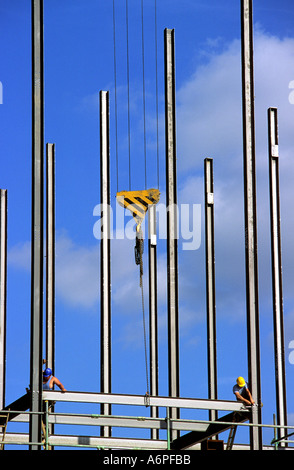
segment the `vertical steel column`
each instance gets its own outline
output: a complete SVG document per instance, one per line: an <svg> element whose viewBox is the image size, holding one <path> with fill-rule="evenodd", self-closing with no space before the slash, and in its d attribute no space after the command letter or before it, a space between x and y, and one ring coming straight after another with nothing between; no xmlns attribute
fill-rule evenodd
<svg viewBox="0 0 294 470"><path fill-rule="evenodd" d="M261 403L260 361L259 328L258 283L257 245L256 198L255 153L254 90L253 59L253 35L252 0L241 0L242 64L242 94L243 116L243 147L244 169L244 201L245 235L246 275L247 321L247 330L249 381L253 396L257 404ZM262 428L252 427L250 434L252 450L262 450ZM260 407L254 407L252 413L252 423L255 424L261 423L261 411Z"/></svg>
<svg viewBox="0 0 294 470"><path fill-rule="evenodd" d="M42 406L42 345L43 339L42 335L43 325L43 181L44 177L43 172L43 146L44 142L43 129L44 125L43 118L43 10L43 0L32 0L31 4L32 8L32 128L32 250L31 283L31 369L30 376L31 398L31 411L37 413L41 412ZM41 441L41 418L39 414L30 414L30 442L36 443ZM30 450L39 450L40 446L34 444L30 445Z"/></svg>
<svg viewBox="0 0 294 470"><path fill-rule="evenodd" d="M205 185L205 225L206 247L206 291L207 313L207 336L208 358L209 399L217 399L217 366L216 343L216 315L215 292L215 263L214 240L214 200L213 177L213 160L207 157L204 161ZM217 410L209 410L210 420L217 420Z"/></svg>
<svg viewBox="0 0 294 470"><path fill-rule="evenodd" d="M100 91L100 195L102 208L101 221L102 219L101 236L101 277L100 281L101 285L101 393L111 393L111 276L110 253L110 167L109 163L110 157L109 132L109 92ZM111 415L111 404L101 404L101 414ZM101 427L101 435L108 437L111 435L111 427Z"/></svg>
<svg viewBox="0 0 294 470"><path fill-rule="evenodd" d="M7 291L7 190L1 190L0 193L0 261L0 410L5 407L5 393L6 371L6 315L7 301L6 297Z"/></svg>
<svg viewBox="0 0 294 470"><path fill-rule="evenodd" d="M150 342L150 392L151 396L158 396L158 342L157 319L157 246L156 223L156 205L151 205L148 210L149 216L148 220L149 224L149 243L148 247L149 255L149 320ZM150 410L150 416L155 418L158 417L158 407L154 407L152 406ZM151 439L159 439L159 430L155 429L151 429Z"/></svg>
<svg viewBox="0 0 294 470"><path fill-rule="evenodd" d="M52 369L54 376L55 370L55 145L48 143L46 146L46 157L47 161L46 172L46 244L46 365Z"/></svg>
<svg viewBox="0 0 294 470"><path fill-rule="evenodd" d="M165 29L165 98L166 154L166 182L167 226L167 277L168 323L169 361L169 393L171 397L179 397L179 337L178 314L178 249L177 238L178 234L177 219L177 191L176 168L176 144L175 77L175 37L174 30ZM171 418L178 418L179 414L176 409L171 409ZM172 438L176 438L177 434L173 432Z"/></svg>
<svg viewBox="0 0 294 470"><path fill-rule="evenodd" d="M268 138L269 160L269 176L270 198L271 232L272 272L273 306L274 333L275 353L276 396L277 416L277 424L280 426L287 426L286 386L284 336L283 311L282 269L281 240L280 215L279 167L278 130L277 108L268 108ZM287 429L278 428L278 439L287 433ZM283 442L282 446L286 446Z"/></svg>
<svg viewBox="0 0 294 470"><path fill-rule="evenodd" d="M52 369L54 376L55 374L55 145L47 142L46 149L46 231L46 366ZM51 435L54 434L54 424L49 424L49 430ZM54 406L52 406L50 410L54 412Z"/></svg>

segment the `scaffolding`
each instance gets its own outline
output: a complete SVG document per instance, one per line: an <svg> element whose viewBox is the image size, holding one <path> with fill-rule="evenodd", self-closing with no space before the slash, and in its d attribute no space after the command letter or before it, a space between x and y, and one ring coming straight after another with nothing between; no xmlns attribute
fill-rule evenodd
<svg viewBox="0 0 294 470"><path fill-rule="evenodd" d="M122 450L169 451L196 450L203 448L203 443L207 443L216 435L229 430L236 432L237 426L255 427L272 429L276 436L276 431L285 427L274 424L254 424L249 422L251 418L251 409L245 409L242 404L234 401L212 400L189 398L151 397L146 407L146 397L142 395L129 395L77 392L45 391L43 395L43 411L40 415L43 425L42 440L35 442L30 441L29 434L19 433L1 433L2 445L33 445L48 450L52 447L68 447ZM50 434L50 425L61 425L84 426L107 428L149 429L164 433L166 437L159 439L142 439L135 437L124 438L104 436L62 435ZM63 402L100 404L127 407L132 406L146 414L146 408L153 406L163 410L163 417L117 415L109 415L93 413L59 413L52 411L50 406L52 402ZM213 410L223 413L229 412L216 420L171 418L170 409ZM28 423L32 411L15 410L15 406L20 406L20 402L16 402L13 408L2 413L1 417L3 426L9 421ZM234 444L229 434L226 450L239 449L249 450L251 446L247 445ZM172 432L186 432L182 436L173 441L171 438ZM280 440L272 439L272 446L265 446L264 449L271 450L277 449L276 443ZM288 436L293 435L294 426L287 426ZM225 450L224 444L221 449Z"/></svg>

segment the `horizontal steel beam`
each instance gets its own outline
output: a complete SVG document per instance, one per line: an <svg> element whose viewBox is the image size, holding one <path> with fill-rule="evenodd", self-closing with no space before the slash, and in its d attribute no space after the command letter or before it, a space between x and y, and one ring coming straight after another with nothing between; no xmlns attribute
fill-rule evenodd
<svg viewBox="0 0 294 470"><path fill-rule="evenodd" d="M68 425L104 426L133 428L167 430L166 418L133 417L96 415L78 415L57 413L59 414L49 414L48 420L49 424ZM181 420L171 421L170 426L172 429L186 431L190 431L205 432L210 424L206 423L194 422L190 420ZM24 423L29 421L29 415L24 413L12 419L13 422L22 422Z"/></svg>
<svg viewBox="0 0 294 470"><path fill-rule="evenodd" d="M146 406L146 396L142 395L132 395L110 394L87 392L79 392L43 391L42 396L43 400L69 402L100 403L106 403L120 405L127 405ZM242 410L242 404L236 401L214 400L205 399L187 398L159 397L150 396L147 400L149 406L185 408L212 410L237 411Z"/></svg>
<svg viewBox="0 0 294 470"><path fill-rule="evenodd" d="M55 435L49 437L49 446L60 446L65 447L69 446L78 447L91 447L113 449L160 450L167 450L167 441L163 440L117 438L113 438L89 436L83 436L79 435L77 436ZM6 433L5 438L5 444L12 444L16 443L20 445L29 445L29 434L11 433ZM0 432L0 436L2 440L2 435Z"/></svg>
<svg viewBox="0 0 294 470"><path fill-rule="evenodd" d="M116 449L114 448L124 449L155 450L167 450L167 442L162 440L129 439L115 438L105 438L82 436L64 436L56 435L49 438L50 445L61 446L83 446L82 442L84 442L84 446L92 445L96 447L102 447ZM5 444L10 445L16 444L23 445L28 445L29 441L29 435L24 433L6 433L5 438ZM250 446L246 444L241 444L235 443L232 450L246 450L250 451ZM189 448L189 450L200 450L200 444L197 443ZM275 450L274 446L267 446L263 445L262 450ZM284 450L292 450L294 449L289 447ZM0 432L0 440L2 440L2 435ZM90 442L90 444L86 444L86 442Z"/></svg>

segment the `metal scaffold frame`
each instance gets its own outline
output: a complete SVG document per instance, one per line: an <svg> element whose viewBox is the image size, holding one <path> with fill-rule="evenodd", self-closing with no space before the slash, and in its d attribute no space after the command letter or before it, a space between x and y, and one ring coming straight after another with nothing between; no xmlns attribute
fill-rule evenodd
<svg viewBox="0 0 294 470"><path fill-rule="evenodd" d="M29 445L48 450L51 446L105 449L154 450L198 450L204 442L206 442L217 433L226 431L236 426L241 426L273 429L275 435L282 426L274 424L257 424L250 423L251 410L244 409L242 404L234 401L212 400L188 398L150 397L150 405L165 409L165 414L163 418L156 417L117 415L108 416L104 414L90 413L58 413L50 411L50 403L55 402L105 404L140 407L146 409L146 397L142 395L129 395L77 392L66 392L48 391L43 393L43 412L38 414L44 424L42 437L40 441L32 442L26 433L7 433L2 444L11 445ZM166 434L164 439L125 438L106 436L61 435L55 434L50 434L50 425L67 425L120 428L146 429L162 431ZM217 410L221 412L231 411L217 420L189 419L171 419L169 410L181 408L196 410ZM7 410L11 422L28 422L33 412L22 412L15 410L11 412ZM172 441L172 432L191 431L178 439L181 445L177 446L177 441ZM293 434L294 426L283 426L283 432L290 431L289 436ZM250 450L250 446L235 444L236 449ZM264 447L269 450L275 450L276 445ZM276 444L277 439L273 439L272 444Z"/></svg>

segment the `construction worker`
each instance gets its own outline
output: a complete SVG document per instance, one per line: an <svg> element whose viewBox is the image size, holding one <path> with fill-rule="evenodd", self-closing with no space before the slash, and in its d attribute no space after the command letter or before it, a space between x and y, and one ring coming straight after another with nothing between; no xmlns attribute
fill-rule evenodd
<svg viewBox="0 0 294 470"><path fill-rule="evenodd" d="M54 389L54 385L56 385L60 388L62 392L65 392L66 390L63 385L57 378L52 375L52 371L50 368L46 368L43 373L43 390L52 390Z"/></svg>
<svg viewBox="0 0 294 470"><path fill-rule="evenodd" d="M237 382L234 386L233 389L233 393L235 394L237 401L240 401L244 403L244 405L255 405L255 403L253 399L249 390L248 385L245 381L243 377L238 377L236 381Z"/></svg>

